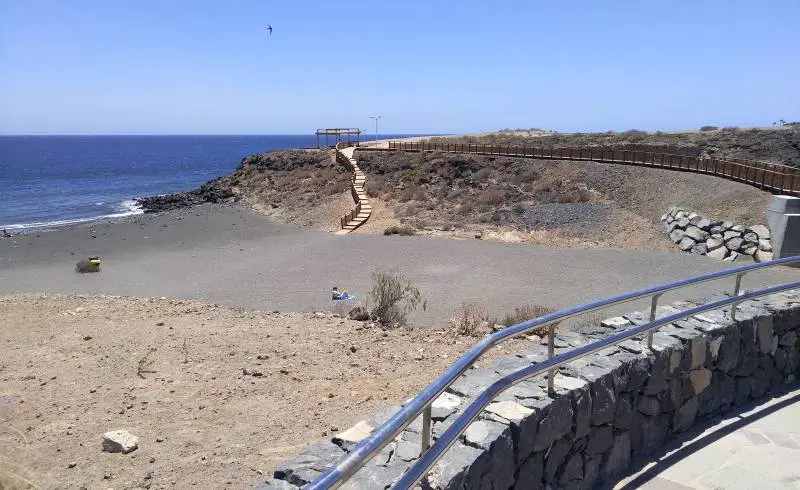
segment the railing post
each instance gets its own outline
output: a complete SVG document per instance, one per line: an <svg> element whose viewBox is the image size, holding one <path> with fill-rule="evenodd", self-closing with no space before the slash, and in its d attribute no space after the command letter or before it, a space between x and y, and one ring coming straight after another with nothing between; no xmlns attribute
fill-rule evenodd
<svg viewBox="0 0 800 490"><path fill-rule="evenodd" d="M554 350L555 328L555 324L550 324L548 327L548 359L553 359L555 351ZM548 393L552 395L555 391L554 386L554 378L556 374L556 369L552 369L548 371Z"/></svg>
<svg viewBox="0 0 800 490"><path fill-rule="evenodd" d="M741 281L746 272L742 272L738 274L737 273L736 278L734 292L733 296L735 297L740 295ZM731 320L735 320L736 313L736 309L740 302L736 302L731 305Z"/></svg>
<svg viewBox="0 0 800 490"><path fill-rule="evenodd" d="M432 409L430 404L424 408L423 414L423 418L421 440L421 450L420 454L425 453L430 447L431 443Z"/></svg>
<svg viewBox="0 0 800 490"><path fill-rule="evenodd" d="M661 294L654 294L651 299L650 323L652 323L655 319L658 300ZM647 338L647 346L649 350L652 350L652 347L654 331L649 331Z"/></svg>

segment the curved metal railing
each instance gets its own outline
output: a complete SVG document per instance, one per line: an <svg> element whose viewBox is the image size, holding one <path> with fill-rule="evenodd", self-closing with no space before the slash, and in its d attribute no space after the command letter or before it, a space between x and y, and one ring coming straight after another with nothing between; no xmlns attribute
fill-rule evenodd
<svg viewBox="0 0 800 490"><path fill-rule="evenodd" d="M441 375L418 394L333 467L318 477L305 488L316 490L336 488L346 481L421 414L423 414L421 456L398 483L397 488L406 488L415 484L455 441L471 421L499 392L529 377L548 371L548 390L553 392L556 369L561 365L632 337L646 333L648 348L652 348L652 338L654 331L664 324L709 310L731 305L731 317L735 319L737 304L744 300L790 289L800 288L800 281L740 295L741 279L751 271L800 262L800 255L701 275L565 309L503 329L484 338L469 350ZM548 360L517 372L497 382L480 395L476 400L439 439L431 448L431 403L488 350L509 338L548 326ZM646 297L651 297L650 323L633 328L558 356L554 355L555 324L578 315L588 313ZM733 297L704 305L656 320L655 316L659 297L670 291L730 276L736 277ZM461 421L469 414L474 414L465 422Z"/></svg>

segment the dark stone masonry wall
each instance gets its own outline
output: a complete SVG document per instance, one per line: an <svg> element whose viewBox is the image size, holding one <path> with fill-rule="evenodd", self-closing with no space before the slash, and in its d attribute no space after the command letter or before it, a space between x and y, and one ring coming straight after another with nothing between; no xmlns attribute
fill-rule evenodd
<svg viewBox="0 0 800 490"><path fill-rule="evenodd" d="M800 375L800 293L791 292L741 304L734 322L727 311L712 311L662 327L654 336L653 351L647 350L645 338L637 338L582 359L562 368L555 380L556 394L548 397L545 378L528 379L505 392L475 421L428 475L430 487L448 489L589 489L617 478L625 472L634 457L645 456L661 448L667 440L691 427L696 421L719 415L758 399L783 386L796 384ZM433 404L434 437L438 437L479 392L503 376L547 357L547 345L540 345L466 372ZM338 460L372 429L392 415L394 406L327 443L313 446L279 467L273 478L260 484L261 489L300 488ZM342 488L387 488L418 458L421 424L419 418ZM606 320L586 333L565 332L556 337L556 354L648 321L645 313L639 312ZM660 317L694 305L686 302L658 308Z"/></svg>

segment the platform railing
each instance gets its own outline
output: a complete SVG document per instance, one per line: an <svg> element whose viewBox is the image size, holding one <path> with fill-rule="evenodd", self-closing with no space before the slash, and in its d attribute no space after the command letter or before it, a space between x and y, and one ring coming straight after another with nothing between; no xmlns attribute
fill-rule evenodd
<svg viewBox="0 0 800 490"><path fill-rule="evenodd" d="M559 147L542 147L469 143L409 142L390 141L387 148L391 151L465 153L471 154L557 160L589 161L639 166L707 174L746 184L775 193L800 196L800 171L792 167L775 163L716 156L704 158L694 156L646 151L619 149L611 147L583 147L579 148Z"/></svg>
<svg viewBox="0 0 800 490"><path fill-rule="evenodd" d="M761 263L757 263L680 280L565 309L505 328L484 338L469 350L442 374L425 388L335 465L304 488L317 490L337 488L351 477L384 447L392 441L422 413L421 457L403 476L395 488L410 488L424 476L489 402L506 389L523 380L547 372L548 392L554 392L554 379L560 366L631 338L646 334L648 348L652 349L653 334L660 326L706 311L731 306L731 319L736 318L736 307L742 301L800 287L800 281L741 294L742 277L752 271L800 262L800 255ZM547 327L548 334L548 359L512 374L498 381L481 394L431 447L431 404L441 394L486 352L497 345L518 335ZM576 316L647 297L651 298L650 323L597 341L558 356L554 355L555 324ZM703 305L661 318L655 318L659 298L667 292L727 277L735 277L733 295L723 300Z"/></svg>

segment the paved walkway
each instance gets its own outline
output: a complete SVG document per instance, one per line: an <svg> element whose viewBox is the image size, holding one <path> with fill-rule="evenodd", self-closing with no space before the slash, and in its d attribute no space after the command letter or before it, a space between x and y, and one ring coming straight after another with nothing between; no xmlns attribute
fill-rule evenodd
<svg viewBox="0 0 800 490"><path fill-rule="evenodd" d="M752 406L710 426L690 432L666 448L656 461L649 463L640 470L614 487L619 490L631 490L639 488L652 490L721 489L800 489L800 387L758 406Z"/></svg>

